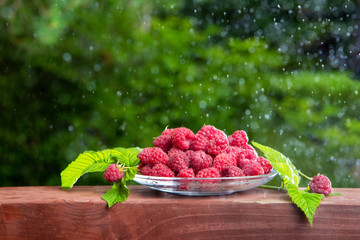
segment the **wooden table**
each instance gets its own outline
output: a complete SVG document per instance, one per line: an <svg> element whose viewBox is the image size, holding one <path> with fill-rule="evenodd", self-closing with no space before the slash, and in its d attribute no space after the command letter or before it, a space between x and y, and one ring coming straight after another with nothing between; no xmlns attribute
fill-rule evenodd
<svg viewBox="0 0 360 240"><path fill-rule="evenodd" d="M201 197L189 197L159 192L142 186L130 186L130 196L126 202L117 204L109 209L101 197L111 186L76 186L68 192L58 187L10 187L0 188L0 239L135 239L280 239L360 239L360 189L348 189L340 188L332 190L343 195L326 197L316 211L312 228L302 213L290 200L286 193L274 190L258 189L223 196Z"/></svg>

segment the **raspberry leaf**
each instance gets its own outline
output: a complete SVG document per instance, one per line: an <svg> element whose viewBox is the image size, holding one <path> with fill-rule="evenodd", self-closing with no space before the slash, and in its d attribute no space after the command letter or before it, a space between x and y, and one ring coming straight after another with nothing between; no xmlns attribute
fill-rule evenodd
<svg viewBox="0 0 360 240"><path fill-rule="evenodd" d="M87 151L81 154L72 162L68 166L68 167L61 172L61 184L63 188L67 188L69 189L73 187L73 186L80 177L86 173L95 172L100 172L105 170L107 166L111 163L112 159L112 150L106 149L98 152L92 151Z"/></svg>
<svg viewBox="0 0 360 240"><path fill-rule="evenodd" d="M129 167L133 167L138 165L140 161L137 156L142 149L137 147L135 148L119 148L121 147L113 149L113 156L118 160L120 164L124 164L124 165Z"/></svg>
<svg viewBox="0 0 360 240"><path fill-rule="evenodd" d="M285 189L286 187L288 193L294 204L296 204L305 214L307 218L311 225L311 227L313 223L313 219L316 210L324 196L323 194L311 193L305 190L299 190L297 185L290 183L285 183Z"/></svg>
<svg viewBox="0 0 360 240"><path fill-rule="evenodd" d="M115 203L119 202L123 202L128 198L129 194L129 190L126 186L125 183L126 183L125 179L123 182L123 180L119 182L114 184L112 188L102 196L102 199L106 201L108 205L109 208L113 206Z"/></svg>
<svg viewBox="0 0 360 240"><path fill-rule="evenodd" d="M269 147L260 144L255 142L251 143L257 148L264 153L265 157L269 160L274 169L277 170L280 175L285 183L289 183L293 184L298 185L300 181L300 177L298 171L289 158L288 158L281 153Z"/></svg>

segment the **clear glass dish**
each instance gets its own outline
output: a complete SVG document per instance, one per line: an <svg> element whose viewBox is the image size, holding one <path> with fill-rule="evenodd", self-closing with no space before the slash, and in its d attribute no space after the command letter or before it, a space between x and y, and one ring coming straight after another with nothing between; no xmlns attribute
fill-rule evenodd
<svg viewBox="0 0 360 240"><path fill-rule="evenodd" d="M158 177L142 175L137 174L133 180L140 184L156 190L165 192L191 196L202 196L221 195L230 194L235 192L244 191L255 188L268 182L274 178L278 174L274 169L268 174L255 176L233 177L207 178L189 178L167 177Z"/></svg>

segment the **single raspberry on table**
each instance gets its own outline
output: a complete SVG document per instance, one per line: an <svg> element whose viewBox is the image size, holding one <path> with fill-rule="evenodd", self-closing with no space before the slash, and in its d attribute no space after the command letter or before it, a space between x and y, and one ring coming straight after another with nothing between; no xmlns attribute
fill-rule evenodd
<svg viewBox="0 0 360 240"><path fill-rule="evenodd" d="M257 158L256 161L257 162L261 165L264 170L264 172L265 174L270 173L273 168L272 165L271 165L269 160L265 158L260 156L260 157Z"/></svg>
<svg viewBox="0 0 360 240"><path fill-rule="evenodd" d="M173 145L177 148L182 150L186 150L190 148L190 143L194 136L194 134L190 129L183 127L178 127L180 128L175 128L171 134L171 137Z"/></svg>
<svg viewBox="0 0 360 240"><path fill-rule="evenodd" d="M104 177L107 182L112 183L120 181L125 175L123 171L120 170L116 164L110 164L106 169L104 173Z"/></svg>
<svg viewBox="0 0 360 240"><path fill-rule="evenodd" d="M190 178L194 178L195 176L194 172L192 168L187 168L189 169L184 169L180 170L177 176L178 177Z"/></svg>
<svg viewBox="0 0 360 240"><path fill-rule="evenodd" d="M152 166L153 166L159 163L166 164L167 164L168 160L168 156L162 149L157 147L152 148L148 147L150 148L145 148L138 154L138 158L140 159L142 163L151 165Z"/></svg>
<svg viewBox="0 0 360 240"><path fill-rule="evenodd" d="M139 167L140 173L143 175L151 175L152 167L149 165L145 164L141 164Z"/></svg>
<svg viewBox="0 0 360 240"><path fill-rule="evenodd" d="M176 173L183 169L188 169L190 164L190 161L185 152L178 152L180 153L175 153L170 156L168 160L168 164L167 165Z"/></svg>
<svg viewBox="0 0 360 240"><path fill-rule="evenodd" d="M214 158L213 163L213 167L217 168L222 176L225 176L226 174L227 169L232 166L237 166L237 164L236 157L232 154L225 153L221 153Z"/></svg>
<svg viewBox="0 0 360 240"><path fill-rule="evenodd" d="M242 169L242 170L246 176L247 176L264 175L264 170L260 164L255 161L256 162L251 162L245 165Z"/></svg>
<svg viewBox="0 0 360 240"><path fill-rule="evenodd" d="M206 151L208 143L208 139L205 136L198 133L196 134L195 134L193 139L192 140L190 144L190 149L197 151L201 150L202 151Z"/></svg>
<svg viewBox="0 0 360 240"><path fill-rule="evenodd" d="M225 175L227 177L236 177L245 176L244 172L238 167L234 166L232 166L228 168Z"/></svg>
<svg viewBox="0 0 360 240"><path fill-rule="evenodd" d="M195 151L190 158L190 165L193 169L196 175L202 169L211 167L213 163L213 158L209 155L207 154L203 151Z"/></svg>
<svg viewBox="0 0 360 240"><path fill-rule="evenodd" d="M172 147L172 143L171 136L169 135L160 135L153 141L153 145L156 147L157 147L161 148L164 152L168 152L171 148Z"/></svg>
<svg viewBox="0 0 360 240"><path fill-rule="evenodd" d="M173 171L167 166L161 163L154 165L151 172L152 177L153 176L164 177L174 177L175 175Z"/></svg>
<svg viewBox="0 0 360 240"><path fill-rule="evenodd" d="M323 195L328 196L331 192L331 183L328 177L327 177L323 175L319 174L316 176L314 176L312 180L309 184L310 191L314 193L325 194Z"/></svg>
<svg viewBox="0 0 360 240"><path fill-rule="evenodd" d="M238 130L233 133L233 134L229 136L228 141L229 139L229 145L232 146L236 146L240 147L245 146L248 142L248 137L245 131L241 130Z"/></svg>

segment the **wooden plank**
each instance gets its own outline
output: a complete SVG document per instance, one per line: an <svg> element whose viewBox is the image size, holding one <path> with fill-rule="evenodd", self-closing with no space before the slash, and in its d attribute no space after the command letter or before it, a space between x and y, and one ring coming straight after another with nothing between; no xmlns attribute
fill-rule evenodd
<svg viewBox="0 0 360 240"><path fill-rule="evenodd" d="M101 197L111 186L77 186L68 192L58 187L12 187L0 188L0 239L183 239L267 239L360 239L360 189L333 189L343 195L326 197L317 210L312 229L300 210L292 204L285 193L272 190L259 189L222 196L202 197L189 197L159 192L140 186L130 186L130 196L126 202L118 204L109 209Z"/></svg>

